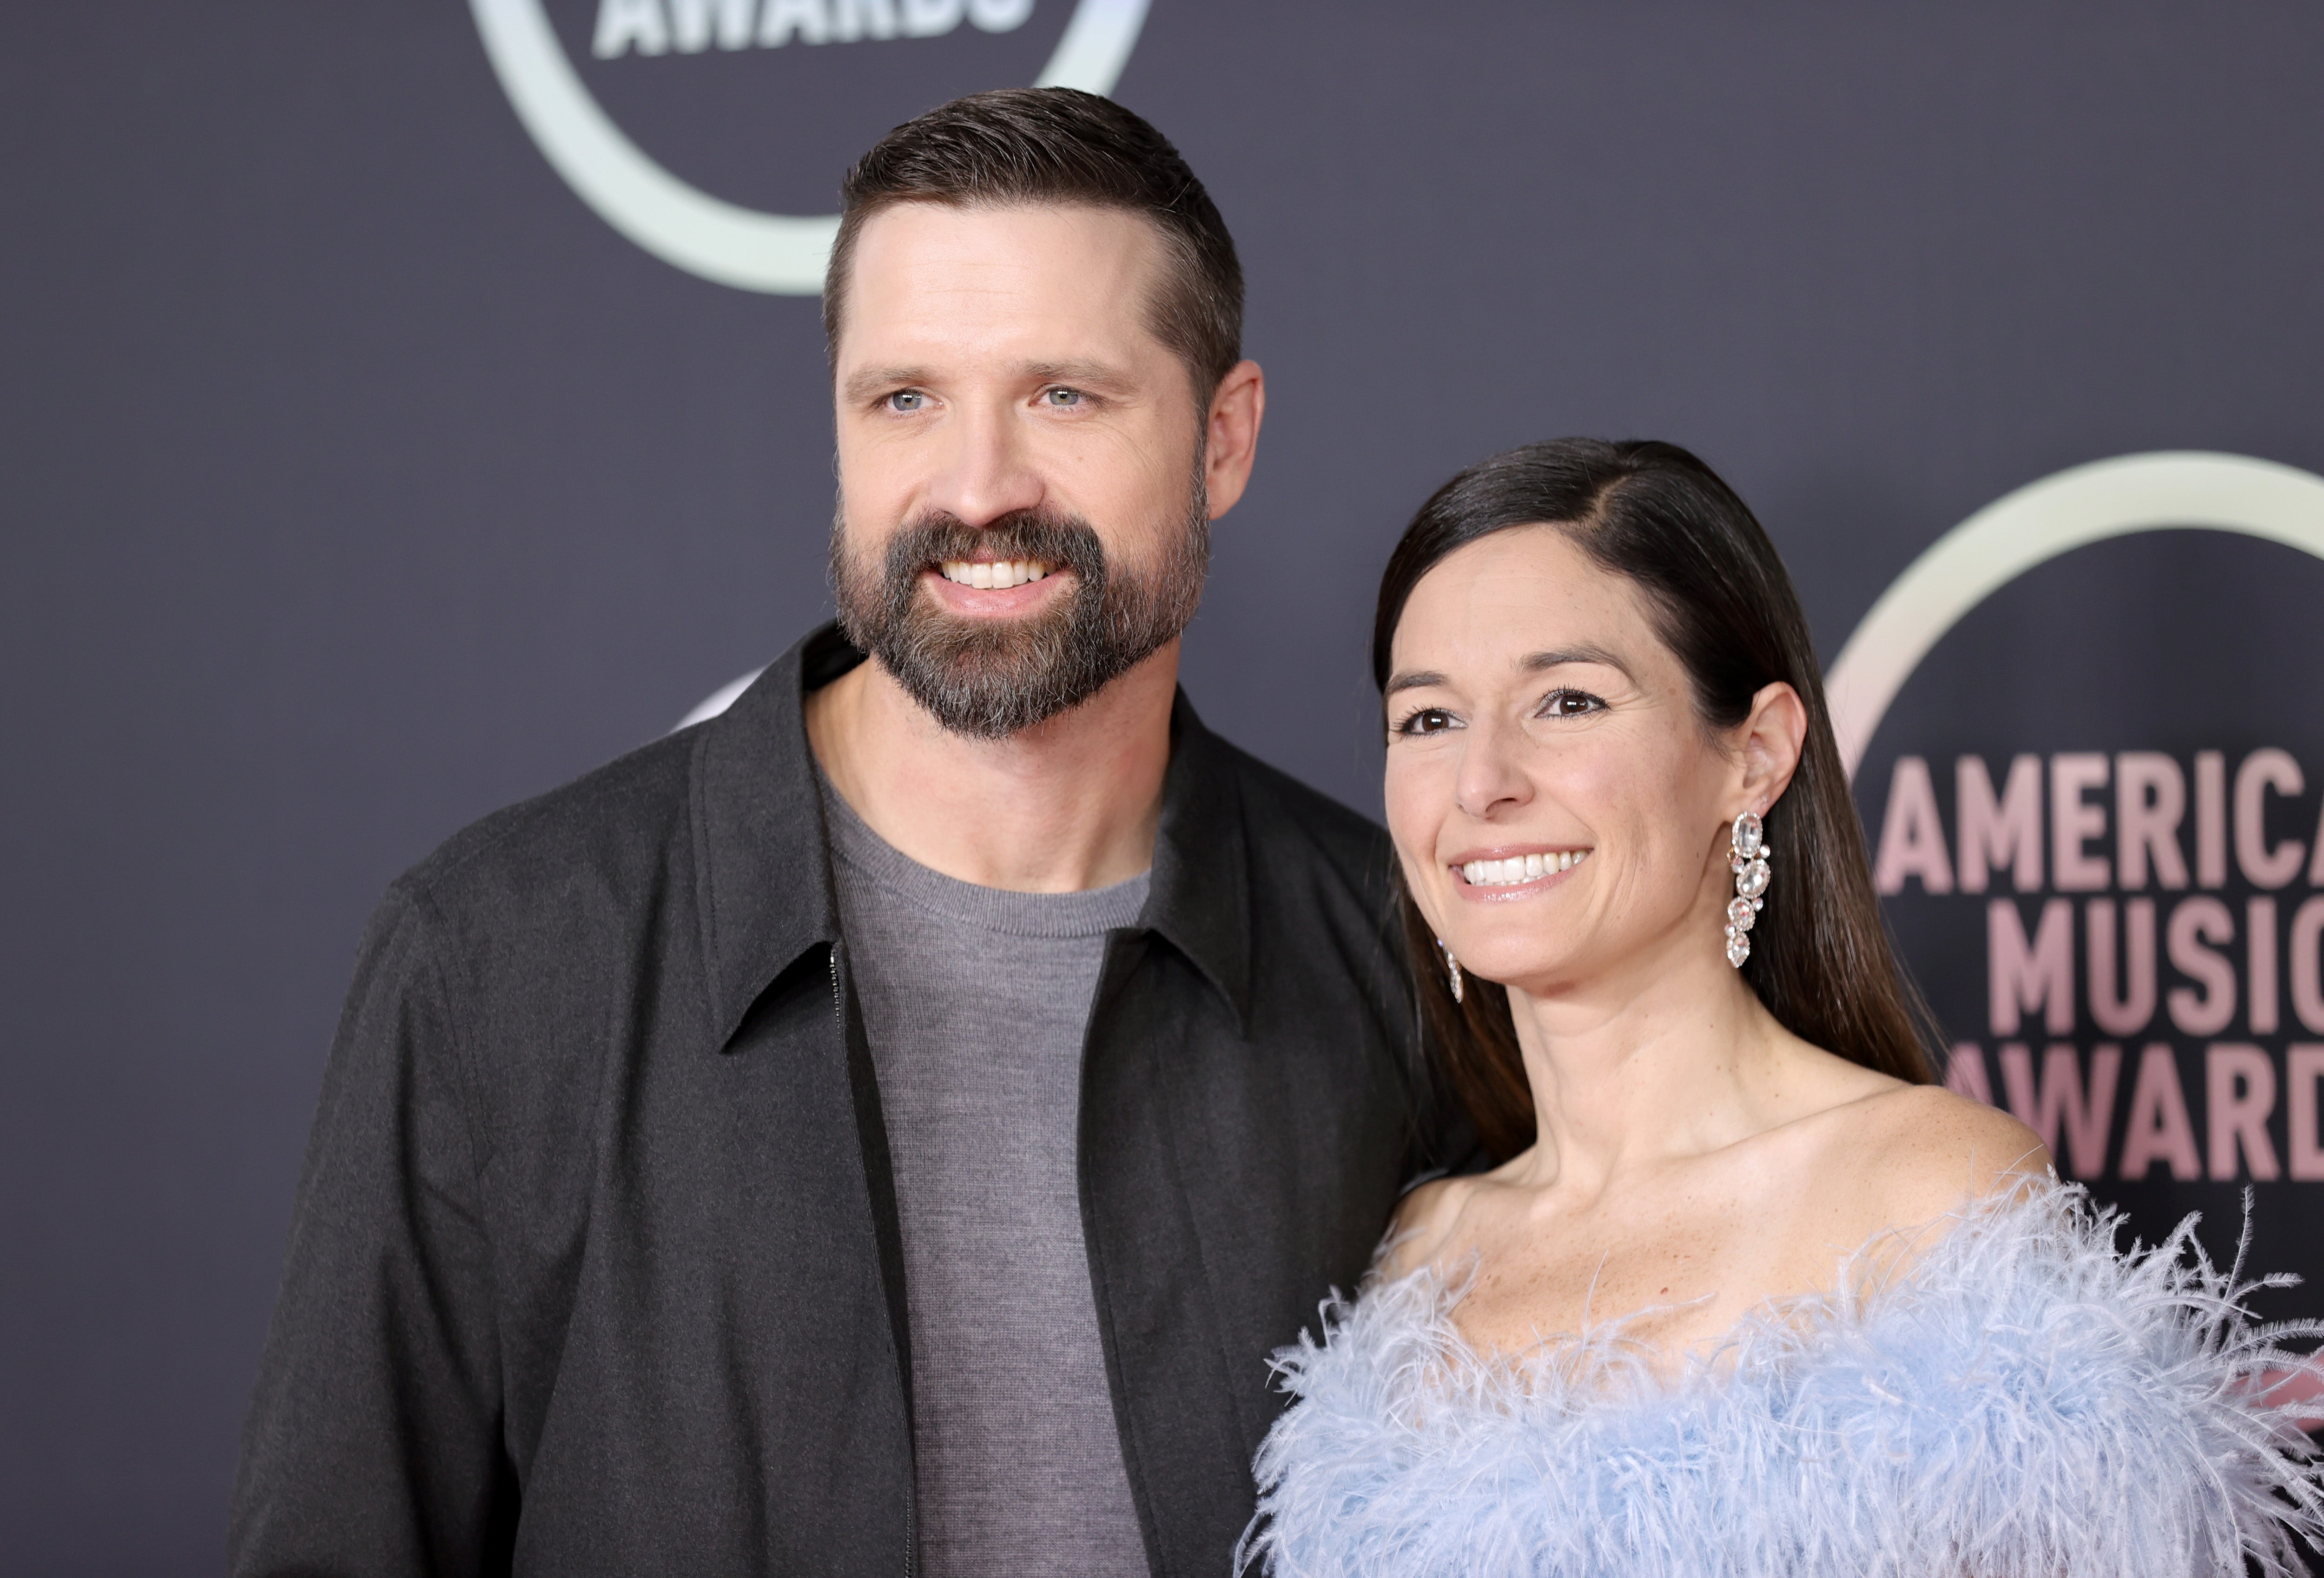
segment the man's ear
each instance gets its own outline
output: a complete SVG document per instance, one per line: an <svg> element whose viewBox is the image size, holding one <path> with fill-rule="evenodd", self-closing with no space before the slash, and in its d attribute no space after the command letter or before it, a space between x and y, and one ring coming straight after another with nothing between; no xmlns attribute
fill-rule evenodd
<svg viewBox="0 0 2324 1578"><path fill-rule="evenodd" d="M1207 416L1204 478L1210 519L1215 520L1228 512L1240 499L1255 462L1256 446L1265 408L1264 372L1256 362L1244 359L1229 371L1213 393Z"/></svg>
<svg viewBox="0 0 2324 1578"><path fill-rule="evenodd" d="M1805 705L1791 683L1777 681L1761 688L1754 697L1751 711L1740 729L1743 805L1738 808L1764 814L1786 790L1803 754L1807 726Z"/></svg>

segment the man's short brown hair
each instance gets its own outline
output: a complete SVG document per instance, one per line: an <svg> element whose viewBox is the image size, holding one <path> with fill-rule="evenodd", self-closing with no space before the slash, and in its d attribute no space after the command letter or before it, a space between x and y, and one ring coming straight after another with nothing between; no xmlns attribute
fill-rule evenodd
<svg viewBox="0 0 2324 1578"><path fill-rule="evenodd" d="M823 291L825 327L834 365L856 238L868 217L894 204L923 201L955 206L1090 206L1143 215L1155 225L1165 246L1164 277L1149 307L1151 330L1185 362L1203 407L1240 357L1243 283L1232 240L1206 191L1175 148L1143 118L1103 97L1067 87L1000 89L958 98L894 129L850 170L842 184L843 213Z"/></svg>

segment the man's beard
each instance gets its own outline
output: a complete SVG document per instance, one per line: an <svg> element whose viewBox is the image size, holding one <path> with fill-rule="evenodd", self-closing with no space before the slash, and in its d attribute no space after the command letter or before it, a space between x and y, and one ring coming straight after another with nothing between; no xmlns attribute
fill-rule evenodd
<svg viewBox="0 0 2324 1578"><path fill-rule="evenodd" d="M1003 739L1077 706L1182 633L1197 608L1206 572L1209 539L1206 492L1198 469L1187 517L1149 571L1110 565L1099 537L1084 519L1041 510L1019 511L976 528L944 513L928 514L899 529L877 569L860 567L848 549L844 507L832 532L832 573L842 628L856 646L878 657L911 696L953 732L984 739ZM1071 598L1023 618L963 619L945 612L920 586L920 576L945 562L988 556L1001 560L1034 560L1075 578Z"/></svg>

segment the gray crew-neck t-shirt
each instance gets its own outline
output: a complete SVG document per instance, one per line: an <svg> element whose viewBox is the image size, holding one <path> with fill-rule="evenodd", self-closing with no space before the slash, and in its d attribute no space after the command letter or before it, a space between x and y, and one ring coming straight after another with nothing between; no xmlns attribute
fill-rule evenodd
<svg viewBox="0 0 2324 1578"><path fill-rule="evenodd" d="M1080 1212L1076 1148L1082 1043L1110 930L1134 925L1147 897L1146 876L1104 889L1055 895L1009 892L961 882L919 865L880 839L825 780L823 788L842 926L876 1072L897 1191L911 1335L919 1535L925 1571L934 1578L1051 1574L1078 1578L1145 1577L1149 1570L1125 1470L1102 1356Z"/></svg>

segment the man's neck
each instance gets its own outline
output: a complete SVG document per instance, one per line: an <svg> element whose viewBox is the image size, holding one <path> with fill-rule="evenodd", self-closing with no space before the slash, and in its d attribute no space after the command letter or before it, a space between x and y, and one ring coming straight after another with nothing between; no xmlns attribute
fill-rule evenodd
<svg viewBox="0 0 2324 1578"><path fill-rule="evenodd" d="M806 699L809 742L825 774L855 812L889 844L922 865L965 882L1019 892L1067 892L1111 885L1145 872L1151 866L1169 748L1169 720L1176 681L1179 647L1174 640L1075 709L1001 741L980 740L948 732L872 657Z"/></svg>

